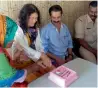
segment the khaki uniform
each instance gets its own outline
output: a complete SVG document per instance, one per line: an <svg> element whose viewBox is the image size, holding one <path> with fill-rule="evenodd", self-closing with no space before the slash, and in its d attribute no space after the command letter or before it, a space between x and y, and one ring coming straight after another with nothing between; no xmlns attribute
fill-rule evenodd
<svg viewBox="0 0 98 88"><path fill-rule="evenodd" d="M95 23L92 21L88 14L85 15L80 17L76 20L75 27L75 34L76 32L75 37L77 38L81 38L85 40L88 44L89 45L93 48L97 49L97 21L96 19ZM83 58L92 62L96 63L96 58L93 53L89 51L83 47L81 45L80 49L80 53Z"/></svg>

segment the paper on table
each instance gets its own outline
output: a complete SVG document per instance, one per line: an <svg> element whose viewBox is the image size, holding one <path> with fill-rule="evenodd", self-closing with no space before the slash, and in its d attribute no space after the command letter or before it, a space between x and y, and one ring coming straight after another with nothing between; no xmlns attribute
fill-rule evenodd
<svg viewBox="0 0 98 88"><path fill-rule="evenodd" d="M67 87L74 81L78 78L77 73L74 71L64 66L61 66L57 68L50 72L49 77L48 78L52 81L58 85L62 87Z"/></svg>

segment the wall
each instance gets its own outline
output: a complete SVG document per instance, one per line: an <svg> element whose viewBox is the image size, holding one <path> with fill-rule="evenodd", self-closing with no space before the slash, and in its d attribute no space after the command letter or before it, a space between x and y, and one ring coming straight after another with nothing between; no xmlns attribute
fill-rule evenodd
<svg viewBox="0 0 98 88"><path fill-rule="evenodd" d="M20 10L23 5L27 3L32 3L36 5L39 9L41 13L41 19L42 25L44 25L48 23L49 21L49 16L48 11L49 7L55 4L56 4L60 5L63 9L63 15L62 20L68 27L73 37L74 35L74 24L76 19L80 16L86 13L87 13L88 7L88 5L89 1L57 1L59 0L55 1L33 1L35 0L27 1L15 1L12 0L8 1L0 1L0 13L7 15L13 19L14 20L16 20L18 16Z"/></svg>

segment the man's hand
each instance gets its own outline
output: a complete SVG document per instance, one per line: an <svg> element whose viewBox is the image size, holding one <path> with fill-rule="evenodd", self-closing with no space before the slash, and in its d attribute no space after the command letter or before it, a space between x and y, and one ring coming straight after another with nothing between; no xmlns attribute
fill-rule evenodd
<svg viewBox="0 0 98 88"><path fill-rule="evenodd" d="M49 57L43 53L42 53L40 58L41 58L43 65L47 67L51 67L52 65L51 61Z"/></svg>
<svg viewBox="0 0 98 88"><path fill-rule="evenodd" d="M77 39L82 47L83 47L91 52L97 57L97 50L88 45L88 43L83 39L77 38Z"/></svg>
<svg viewBox="0 0 98 88"><path fill-rule="evenodd" d="M66 64L65 59L59 58L58 59L57 57L56 61L58 65L59 66L64 64L65 62Z"/></svg>
<svg viewBox="0 0 98 88"><path fill-rule="evenodd" d="M67 62L68 62L72 60L72 56L70 54L66 59L65 57L66 61Z"/></svg>
<svg viewBox="0 0 98 88"><path fill-rule="evenodd" d="M97 57L97 50L96 49L92 49L93 54Z"/></svg>

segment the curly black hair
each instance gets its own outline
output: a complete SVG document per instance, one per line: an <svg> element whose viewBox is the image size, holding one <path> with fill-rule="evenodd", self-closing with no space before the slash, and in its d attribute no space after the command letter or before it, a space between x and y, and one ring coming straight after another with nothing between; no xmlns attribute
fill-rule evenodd
<svg viewBox="0 0 98 88"><path fill-rule="evenodd" d="M34 28L38 27L36 26L40 24L40 13L38 9L35 5L31 4L25 4L20 11L19 16L19 22L20 26L25 34L26 32L27 34L28 26L27 24L29 23L27 23L30 15L33 13L37 13L38 15L38 21L35 23Z"/></svg>

